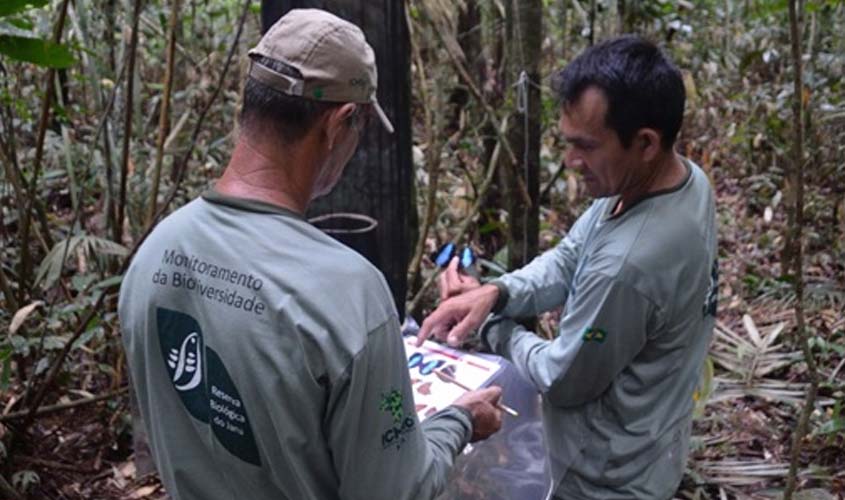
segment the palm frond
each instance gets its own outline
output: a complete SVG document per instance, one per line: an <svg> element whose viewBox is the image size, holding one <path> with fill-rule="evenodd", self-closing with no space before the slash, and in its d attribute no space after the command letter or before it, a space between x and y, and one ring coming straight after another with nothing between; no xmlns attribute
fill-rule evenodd
<svg viewBox="0 0 845 500"><path fill-rule="evenodd" d="M127 248L108 239L82 233L63 240L55 244L51 250L44 258L41 263L35 280L36 284L41 284L48 289L55 285L60 277L64 260L81 252L90 259L98 255L124 256L128 254Z"/></svg>

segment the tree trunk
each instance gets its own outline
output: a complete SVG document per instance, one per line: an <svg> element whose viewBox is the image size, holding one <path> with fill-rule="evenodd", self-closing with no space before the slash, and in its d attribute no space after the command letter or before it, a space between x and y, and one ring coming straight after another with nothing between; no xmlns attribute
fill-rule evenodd
<svg viewBox="0 0 845 500"><path fill-rule="evenodd" d="M815 408L819 379L816 362L805 327L803 260L804 190L804 88L803 84L801 31L803 26L803 3L796 4L796 0L789 0L788 4L793 71L794 92L793 97L793 128L792 165L788 173L792 194L791 198L793 215L790 219L790 224L785 231L789 236L786 240L786 244L792 247L790 269L792 273L795 293L795 334L801 347L807 367L807 374L809 381L802 410L792 437L790 465L783 496L784 500L790 500L797 486L797 475L802 444L808 429L810 417Z"/></svg>
<svg viewBox="0 0 845 500"><path fill-rule="evenodd" d="M410 106L410 56L408 28L406 24L404 1L390 0L262 0L262 23L264 32L284 13L293 8L322 8L361 27L375 52L378 69L378 98L396 129L393 135L388 134L377 120L371 121L361 140L357 151L347 167L339 184L330 194L316 201L309 210L309 216L338 212L353 212L371 216L379 222L375 235L377 255L367 255L383 272L391 289L400 317L404 317L408 262L413 248L413 229L418 223L411 193L413 179L411 147Z"/></svg>
<svg viewBox="0 0 845 500"><path fill-rule="evenodd" d="M511 69L512 81L516 82L517 113L512 121L508 135L518 162L517 167L506 174L514 177L512 182L506 184L510 187L509 206L509 228L510 232L509 269L525 266L537 254L539 233L539 159L541 124L541 113L539 65L543 35L542 24L543 4L541 0L513 0L512 8ZM517 193L515 176L521 176L530 198L530 204ZM527 81L520 78L524 71Z"/></svg>
<svg viewBox="0 0 845 500"><path fill-rule="evenodd" d="M486 99L493 109L499 109L503 106L504 92L508 85L505 53L508 36L508 29L500 11L496 8L487 9L489 17L482 20L486 25L492 27L490 33L482 42L484 47L488 47L489 53L485 54L485 60L477 75L478 85ZM477 242L484 249L494 250L504 247L509 239L504 229L499 229L499 210L507 210L507 192L508 178L505 174L506 167L504 163L509 161L504 154L500 154L498 161L501 165L497 168L495 180L489 191L479 212L478 226L494 228L488 231L479 232ZM480 164L489 165L498 141L496 128L484 115L481 109L479 121L485 123L481 131L484 152ZM493 254L485 256L492 260Z"/></svg>
<svg viewBox="0 0 845 500"><path fill-rule="evenodd" d="M617 0L618 25L617 29L620 34L624 33L628 31L627 18L627 9L626 0Z"/></svg>
<svg viewBox="0 0 845 500"><path fill-rule="evenodd" d="M567 57L569 41L569 6L570 0L563 0L561 3L560 21L562 46L561 47L561 60L566 61Z"/></svg>

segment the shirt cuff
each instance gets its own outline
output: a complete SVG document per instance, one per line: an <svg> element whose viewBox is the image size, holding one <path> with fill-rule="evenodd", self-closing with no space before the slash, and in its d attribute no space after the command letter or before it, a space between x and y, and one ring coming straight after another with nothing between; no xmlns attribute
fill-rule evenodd
<svg viewBox="0 0 845 500"><path fill-rule="evenodd" d="M468 409L455 405L451 405L441 410L440 415L450 417L461 423L464 430L464 434L461 445L461 449L468 443L469 443L473 433L472 417L471 413Z"/></svg>
<svg viewBox="0 0 845 500"><path fill-rule="evenodd" d="M498 290L498 295L497 300L492 309L491 312L495 314L501 312L506 306L509 299L509 293L507 287L503 281L499 279L488 282L495 286Z"/></svg>
<svg viewBox="0 0 845 500"><path fill-rule="evenodd" d="M511 319L497 315L491 315L479 330L479 334L482 341L489 351L504 356L507 351L506 347L514 330L519 324Z"/></svg>

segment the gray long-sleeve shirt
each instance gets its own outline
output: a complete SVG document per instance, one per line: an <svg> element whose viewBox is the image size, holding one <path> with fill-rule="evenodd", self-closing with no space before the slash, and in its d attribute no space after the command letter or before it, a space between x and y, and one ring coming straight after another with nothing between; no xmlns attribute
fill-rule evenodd
<svg viewBox="0 0 845 500"><path fill-rule="evenodd" d="M153 455L167 492L176 500L191 499L430 499L443 490L452 461L471 437L471 422L466 411L452 406L421 423L417 419L397 314L383 276L360 255L330 238L293 213L268 204L224 197L212 192L182 208L163 221L140 248L122 283L119 312L127 358Z"/></svg>
<svg viewBox="0 0 845 500"><path fill-rule="evenodd" d="M504 309L485 324L480 333L492 350L510 359L521 374L537 386L544 399L544 426L548 443L555 496L563 498L667 498L673 494L683 474L690 434L693 397L712 333L717 297L716 231L713 193L706 175L691 162L685 161L690 175L678 188L654 194L615 217L610 215L618 197L595 201L558 245L524 267L496 281L507 298ZM544 340L509 319L535 315L566 304L556 340Z"/></svg>

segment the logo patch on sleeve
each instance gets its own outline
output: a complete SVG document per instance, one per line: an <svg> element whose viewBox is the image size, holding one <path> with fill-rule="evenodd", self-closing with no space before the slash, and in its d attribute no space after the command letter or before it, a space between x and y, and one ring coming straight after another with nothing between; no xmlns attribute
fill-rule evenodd
<svg viewBox="0 0 845 500"><path fill-rule="evenodd" d="M702 312L704 316L710 315L715 317L717 312L719 288L719 273L718 260L714 259L712 264L708 289L704 303L702 307Z"/></svg>
<svg viewBox="0 0 845 500"><path fill-rule="evenodd" d="M392 426L382 434L381 439L383 449L394 446L398 449L403 445L406 439L405 435L414 429L416 422L412 415L406 414L404 408L404 396L401 391L395 389L386 394L382 394L379 409L389 414L392 420Z"/></svg>
<svg viewBox="0 0 845 500"><path fill-rule="evenodd" d="M607 335L606 331L600 328L593 327L589 327L585 329L582 339L585 342L593 342L602 343L606 340Z"/></svg>
<svg viewBox="0 0 845 500"><path fill-rule="evenodd" d="M167 374L177 394L192 417L210 426L214 435L224 448L243 461L257 466L261 465L256 443L244 403L222 360L214 350L204 344L202 331L197 321L187 314L163 308L157 308L157 324L160 346Z"/></svg>

